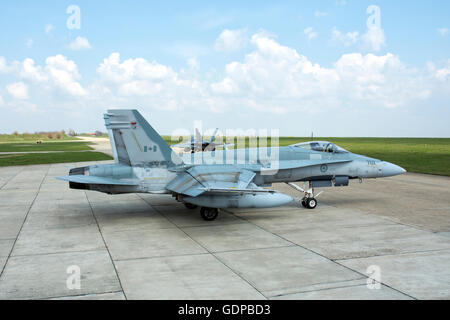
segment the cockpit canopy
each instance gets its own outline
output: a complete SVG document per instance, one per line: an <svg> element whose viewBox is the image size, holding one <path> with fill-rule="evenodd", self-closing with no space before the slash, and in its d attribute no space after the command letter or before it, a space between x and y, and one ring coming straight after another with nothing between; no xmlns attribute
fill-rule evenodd
<svg viewBox="0 0 450 320"><path fill-rule="evenodd" d="M320 152L337 153L348 153L348 151L330 142L326 141L311 141L313 142L308 142L300 143L292 145L292 147L297 147L301 148Z"/></svg>

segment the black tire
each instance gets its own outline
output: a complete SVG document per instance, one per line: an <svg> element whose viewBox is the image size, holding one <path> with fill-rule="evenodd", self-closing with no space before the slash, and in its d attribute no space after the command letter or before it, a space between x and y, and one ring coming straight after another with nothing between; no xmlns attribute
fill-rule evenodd
<svg viewBox="0 0 450 320"><path fill-rule="evenodd" d="M200 211L201 217L206 221L212 221L216 219L218 215L218 209L216 208L212 208L202 207Z"/></svg>
<svg viewBox="0 0 450 320"><path fill-rule="evenodd" d="M307 205L304 199L300 201L302 202L301 203L304 208L307 208Z"/></svg>
<svg viewBox="0 0 450 320"><path fill-rule="evenodd" d="M314 198L308 198L306 201L307 208L310 209L315 209L317 206L317 200Z"/></svg>
<svg viewBox="0 0 450 320"><path fill-rule="evenodd" d="M198 208L198 206L190 203L184 203L185 207L188 209L192 210Z"/></svg>

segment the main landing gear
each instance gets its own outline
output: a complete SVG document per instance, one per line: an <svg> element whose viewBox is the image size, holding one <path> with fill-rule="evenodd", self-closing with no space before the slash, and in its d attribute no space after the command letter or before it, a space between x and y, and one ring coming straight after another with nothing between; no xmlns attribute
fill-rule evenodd
<svg viewBox="0 0 450 320"><path fill-rule="evenodd" d="M199 206L189 203L185 202L184 204L187 209L193 210L197 208Z"/></svg>
<svg viewBox="0 0 450 320"><path fill-rule="evenodd" d="M219 211L217 210L219 209L215 208L202 207L200 211L201 217L206 221L211 221L215 220L218 216Z"/></svg>
<svg viewBox="0 0 450 320"><path fill-rule="evenodd" d="M201 217L206 221L212 221L216 219L218 217L219 211L217 208L201 207L200 212ZM198 206L190 203L185 202L184 204L187 209L193 210L198 208Z"/></svg>
<svg viewBox="0 0 450 320"><path fill-rule="evenodd" d="M314 195L314 189L312 186L311 182L309 182L309 188L307 189L302 188L297 185L293 183L287 183L288 185L304 194L301 200L301 202L302 206L308 209L315 209L317 206L317 201L315 197L318 197L322 192L323 191L320 192L316 195Z"/></svg>

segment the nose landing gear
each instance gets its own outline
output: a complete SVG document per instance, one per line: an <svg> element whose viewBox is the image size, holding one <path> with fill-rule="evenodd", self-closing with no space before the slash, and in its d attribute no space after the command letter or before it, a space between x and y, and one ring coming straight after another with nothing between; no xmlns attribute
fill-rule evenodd
<svg viewBox="0 0 450 320"><path fill-rule="evenodd" d="M302 199L301 202L302 206L308 209L315 209L317 206L317 200L314 198L308 198L306 199Z"/></svg>
<svg viewBox="0 0 450 320"><path fill-rule="evenodd" d="M312 186L311 182L309 182L309 188L306 190L293 183L286 183L290 186L303 194L301 201L302 206L308 209L315 209L317 206L317 201L315 197L319 196L323 191L319 192L316 196L314 194L314 189Z"/></svg>

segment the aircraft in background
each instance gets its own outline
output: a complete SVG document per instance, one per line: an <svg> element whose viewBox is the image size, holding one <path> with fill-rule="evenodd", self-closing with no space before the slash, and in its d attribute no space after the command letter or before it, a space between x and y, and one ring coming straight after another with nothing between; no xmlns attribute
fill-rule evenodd
<svg viewBox="0 0 450 320"><path fill-rule="evenodd" d="M195 138L192 134L190 142L171 145L171 148L178 152L181 149L182 152L191 153L209 151L214 151L218 148L221 147L225 149L228 147L233 147L235 144L215 143L214 140L218 131L217 127L209 140L203 140L201 135L197 128L195 128Z"/></svg>
<svg viewBox="0 0 450 320"><path fill-rule="evenodd" d="M352 153L327 141L316 141L300 143L285 147L260 148L189 153L179 157L140 114L137 110L110 110L104 116L106 127L109 132L115 163L89 166L71 169L68 176L56 178L69 182L70 189L94 190L110 194L137 193L170 194L190 209L194 209L199 205L202 218L208 221L216 219L221 208L262 208L282 206L293 201L292 197L274 190L264 189L274 183L282 182L287 183L301 193L301 203L305 208L313 209L318 205L314 188L348 186L351 179L376 178L395 176L406 172L403 168L391 163ZM308 184L308 188L301 188L293 182L304 182ZM276 158L268 157L268 155L277 154ZM220 158L224 164L216 164Z"/></svg>

